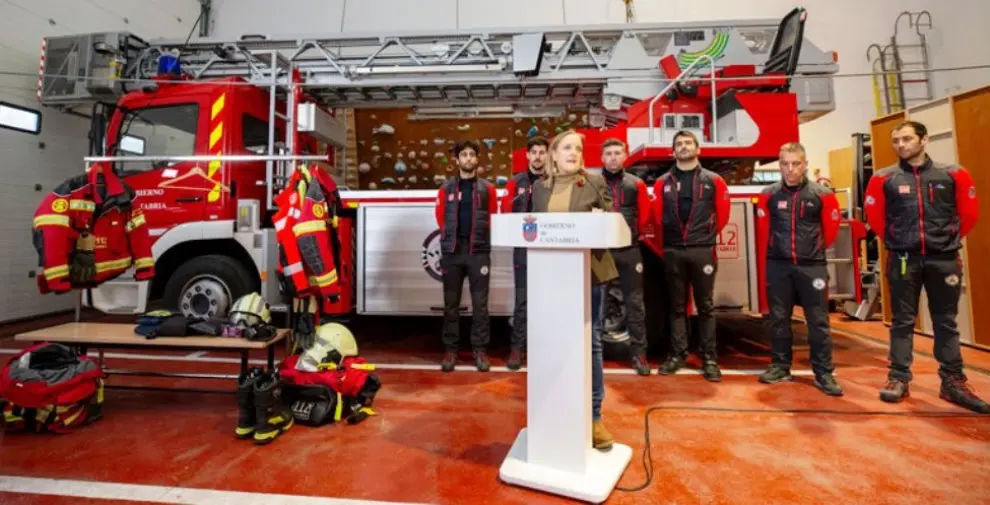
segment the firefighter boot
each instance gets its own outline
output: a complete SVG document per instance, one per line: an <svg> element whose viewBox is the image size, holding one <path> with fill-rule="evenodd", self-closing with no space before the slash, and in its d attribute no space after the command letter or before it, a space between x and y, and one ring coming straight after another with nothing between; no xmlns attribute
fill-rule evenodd
<svg viewBox="0 0 990 505"><path fill-rule="evenodd" d="M984 414L990 414L990 405L978 397L964 377L950 377L942 380L940 391L940 398L977 413Z"/></svg>
<svg viewBox="0 0 990 505"><path fill-rule="evenodd" d="M290 410L281 403L281 382L277 373L271 372L262 374L255 384L254 391L254 396L256 423L253 437L255 444L260 445L271 443L279 436L290 429L293 424L293 417Z"/></svg>
<svg viewBox="0 0 990 505"><path fill-rule="evenodd" d="M237 426L235 430L235 434L238 439L245 439L250 438L254 432L256 424L256 413L254 401L254 388L257 381L261 376L263 372L260 368L255 367L240 376L238 381L237 396L238 420Z"/></svg>

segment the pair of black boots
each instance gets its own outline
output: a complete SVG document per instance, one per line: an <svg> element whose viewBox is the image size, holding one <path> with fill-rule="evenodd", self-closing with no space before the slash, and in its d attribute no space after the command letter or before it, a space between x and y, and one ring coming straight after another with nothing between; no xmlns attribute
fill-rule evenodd
<svg viewBox="0 0 990 505"><path fill-rule="evenodd" d="M235 431L237 439L246 439L253 438L255 444L264 445L272 442L279 436L293 426L293 416L290 410L284 406L281 400L281 381L277 372L266 372L256 367L239 376L237 394L238 421Z"/></svg>

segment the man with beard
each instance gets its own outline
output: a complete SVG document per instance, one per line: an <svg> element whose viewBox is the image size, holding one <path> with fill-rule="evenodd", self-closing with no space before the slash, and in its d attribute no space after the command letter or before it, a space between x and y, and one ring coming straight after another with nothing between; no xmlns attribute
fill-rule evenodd
<svg viewBox="0 0 990 505"><path fill-rule="evenodd" d="M703 363L702 371L705 378L713 383L721 380L721 373L717 362L714 308L714 291L717 268L716 244L719 233L728 221L730 210L730 196L724 179L714 172L701 167L698 158L700 148L696 136L689 131L682 130L675 134L672 145L676 164L669 172L657 180L654 186L654 199L657 241L663 243L664 261L673 311L671 354L659 368L658 373L664 375L674 374L684 366L688 343L686 310L688 285L692 289L700 335L700 353Z"/></svg>
<svg viewBox="0 0 990 505"><path fill-rule="evenodd" d="M497 213L498 206L495 185L476 176L480 146L476 141L460 141L451 149L459 168L458 175L447 180L439 189L436 205L436 218L441 234L441 255L440 266L443 278L444 316L442 339L445 350L441 368L446 372L454 371L460 337L459 321L461 298L465 277L469 282L472 304L471 343L475 367L480 371L489 371L490 365L487 353L490 337L490 325L488 308L490 257L490 233L491 215Z"/></svg>
<svg viewBox="0 0 990 505"><path fill-rule="evenodd" d="M967 170L957 165L934 162L925 152L928 141L927 127L919 122L908 121L892 129L892 143L900 159L898 163L877 171L869 181L863 210L871 228L883 242L887 253L885 273L889 287L892 322L890 331L889 368L887 380L879 395L883 401L895 403L909 396L909 384L912 378L913 339L921 289L925 289L934 330L934 356L939 364L940 398L979 413L990 413L990 406L976 395L969 385L964 371L956 320L963 279L962 264L959 253L962 240L975 226L979 210L974 183Z"/></svg>
<svg viewBox="0 0 990 505"><path fill-rule="evenodd" d="M838 199L833 191L807 178L807 160L805 147L798 143L788 143L781 146L778 163L782 181L764 188L757 200L757 223L758 235L767 247L765 259L766 295L768 300L772 363L759 378L760 382L772 384L791 380L793 337L791 323L795 304L801 304L807 322L811 365L815 376L814 385L830 396L843 396L843 390L834 378L827 289L829 277L826 252L836 238L840 223Z"/></svg>
<svg viewBox="0 0 990 505"><path fill-rule="evenodd" d="M645 319L643 279L643 258L641 254L639 242L643 239L643 230L648 227L650 218L650 201L645 183L639 178L625 171L626 145L620 140L611 137L603 143L601 154L604 169L602 173L608 186L612 199L614 210L622 215L630 229L632 242L630 246L610 250L618 271L620 288L622 292L626 315L625 320L631 343L631 356L632 368L640 375L650 375L650 366L646 357L647 341Z"/></svg>
<svg viewBox="0 0 990 505"><path fill-rule="evenodd" d="M513 176L506 185L506 194L502 201L501 212L506 213L532 212L532 185L543 177L549 143L544 137L535 136L528 139L527 144L528 169ZM514 290L514 307L510 351L507 367L511 370L521 369L526 340L527 308L527 287L526 248L515 248L513 252Z"/></svg>

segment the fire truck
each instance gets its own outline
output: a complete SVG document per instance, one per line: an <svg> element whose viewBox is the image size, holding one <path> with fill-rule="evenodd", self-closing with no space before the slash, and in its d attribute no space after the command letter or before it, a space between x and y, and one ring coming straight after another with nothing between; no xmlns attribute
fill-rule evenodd
<svg viewBox="0 0 990 505"><path fill-rule="evenodd" d="M596 142L613 135L628 141L630 169L643 171L670 166L672 134L681 129L693 130L701 140L703 163L726 174L750 170L754 164L774 160L781 143L798 139L798 125L835 110L831 75L838 71L836 53L819 49L802 35L807 12L799 7L780 20L739 20L711 22L540 27L436 33L338 34L314 38L246 36L238 40L146 40L126 31L45 38L37 94L41 104L92 118L91 149L85 165L110 164L136 192L153 237L156 279L140 282L127 274L83 293L83 304L111 314L141 313L154 302L196 317L220 315L242 294L257 290L277 309L284 307L275 273L277 250L272 222L273 200L299 163L321 163L339 182L345 207L339 226L341 249L340 281L345 292L334 305L336 315L440 315L443 306L439 270L439 235L433 216L435 190L352 190L343 184L348 131L341 111L366 107L432 108L460 114L498 106L521 118L547 106L588 113L592 126L585 151L589 168L599 165ZM716 304L722 309L756 312L764 308L752 201L760 186L732 185L733 214L720 239ZM848 222L833 257L833 297L859 297L854 221ZM511 250L494 250L489 311L507 317L512 311Z"/></svg>

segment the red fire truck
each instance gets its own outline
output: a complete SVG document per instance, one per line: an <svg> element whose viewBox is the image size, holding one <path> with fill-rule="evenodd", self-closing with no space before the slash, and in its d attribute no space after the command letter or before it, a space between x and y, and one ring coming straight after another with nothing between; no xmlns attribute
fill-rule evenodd
<svg viewBox="0 0 990 505"><path fill-rule="evenodd" d="M439 314L443 303L438 274L439 244L433 213L435 190L356 191L345 188L347 132L341 111L365 107L404 107L449 117L485 117L486 109L521 118L553 107L590 114L589 168L598 165L596 141L616 134L629 143L631 170L651 170L670 165L670 136L679 129L694 130L702 142L703 163L724 172L750 170L755 163L773 160L781 143L798 139L798 124L834 110L831 75L838 71L835 53L819 49L802 37L806 11L797 8L783 19L653 24L598 25L371 36L334 35L315 39L246 37L239 40L147 41L127 32L46 38L38 95L44 105L91 115L93 141L87 164L108 163L135 189L153 235L157 275L153 281L138 282L126 274L84 294L84 303L112 314L146 311L150 300L198 317L223 313L238 296L256 289L279 308L274 231L271 221L274 197L298 163L323 163L341 184L346 208L340 227L342 249L341 282L345 289L336 306L337 314ZM722 235L716 303L722 309L756 311L762 308L752 204L758 185L732 186L733 216ZM836 248L832 296L859 297L854 222ZM493 253L491 314L512 314L511 251Z"/></svg>

